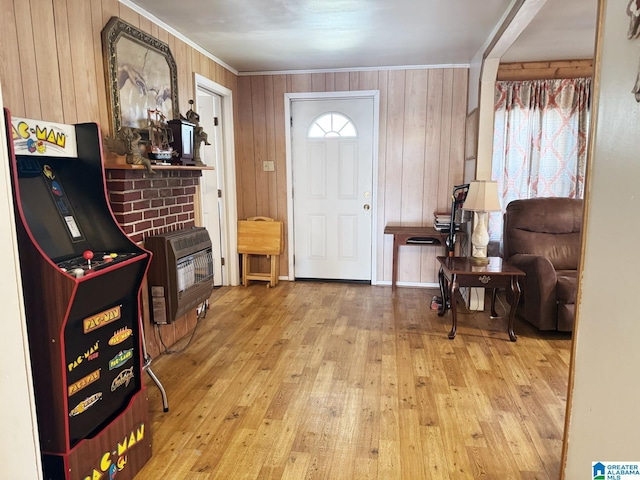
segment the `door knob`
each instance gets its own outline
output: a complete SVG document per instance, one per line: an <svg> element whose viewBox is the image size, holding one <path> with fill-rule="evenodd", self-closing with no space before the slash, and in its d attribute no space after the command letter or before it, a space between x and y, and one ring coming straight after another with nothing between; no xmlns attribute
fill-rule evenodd
<svg viewBox="0 0 640 480"><path fill-rule="evenodd" d="M370 205L368 204L364 204L363 206L364 210L368 211L369 209L370 211Z"/></svg>

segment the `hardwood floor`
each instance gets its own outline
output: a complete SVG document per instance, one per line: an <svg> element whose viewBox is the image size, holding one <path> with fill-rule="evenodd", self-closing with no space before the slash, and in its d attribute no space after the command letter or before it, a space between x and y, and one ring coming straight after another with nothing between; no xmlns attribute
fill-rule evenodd
<svg viewBox="0 0 640 480"><path fill-rule="evenodd" d="M457 338L449 341L450 313L442 317L428 307L435 290L398 288L395 300L389 287L330 283L282 282L272 290L259 283L248 287L223 287L213 292L207 317L199 322L192 342L183 353L164 354L152 366L168 392L170 411L163 414L160 393L148 377L146 382L150 398L153 457L135 479L469 479L559 479L571 340L569 335L541 333L516 319L517 343L508 341L505 318L490 320L487 311L464 315L460 306Z"/></svg>

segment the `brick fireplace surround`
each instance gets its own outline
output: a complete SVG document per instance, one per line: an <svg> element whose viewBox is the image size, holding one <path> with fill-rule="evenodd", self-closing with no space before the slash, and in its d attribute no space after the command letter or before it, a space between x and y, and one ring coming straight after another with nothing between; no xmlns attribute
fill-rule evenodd
<svg viewBox="0 0 640 480"><path fill-rule="evenodd" d="M195 206L194 199L202 172L198 170L178 169L156 169L153 174L141 169L113 168L106 167L106 184L111 207L117 221L132 240L142 244L148 237L195 226ZM173 324L159 326L152 323L150 318L147 285L145 280L142 290L143 322L148 353L153 359L194 330L197 322L195 310L178 319Z"/></svg>
<svg viewBox="0 0 640 480"><path fill-rule="evenodd" d="M117 221L133 241L142 242L148 237L195 226L195 218L194 197L201 174L201 170L156 170L153 174L142 170L115 169L106 171L106 181L110 204Z"/></svg>

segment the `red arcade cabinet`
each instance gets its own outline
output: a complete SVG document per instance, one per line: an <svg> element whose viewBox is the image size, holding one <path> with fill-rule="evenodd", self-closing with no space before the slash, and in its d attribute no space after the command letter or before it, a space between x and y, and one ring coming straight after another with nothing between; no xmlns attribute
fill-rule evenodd
<svg viewBox="0 0 640 480"><path fill-rule="evenodd" d="M65 125L35 120L14 118L5 110L16 220L36 407L45 479L132 479L152 455L147 398L142 377L144 357L142 342L140 295L141 284L150 260L150 254L130 240L115 221L108 203L104 175L100 131L96 124Z"/></svg>

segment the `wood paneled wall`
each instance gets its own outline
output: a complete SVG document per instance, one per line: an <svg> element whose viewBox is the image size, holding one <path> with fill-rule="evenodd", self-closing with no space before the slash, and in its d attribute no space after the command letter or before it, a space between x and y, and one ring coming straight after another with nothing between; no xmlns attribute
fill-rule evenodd
<svg viewBox="0 0 640 480"><path fill-rule="evenodd" d="M177 64L179 109L183 113L189 109L188 100L194 98L193 73L198 73L232 90L236 91L236 75L226 69L147 19L115 0L3 0L0 21L0 80L2 84L4 105L11 110L12 115L64 123L97 122L105 134L111 130L102 51L101 30L112 16L117 16L158 39L168 44Z"/></svg>
<svg viewBox="0 0 640 480"><path fill-rule="evenodd" d="M177 62L180 111L189 110L188 100L194 96L192 75L196 72L231 89L236 103L236 152L239 218L263 215L287 221L284 115L284 93L319 91L380 90L379 186L376 207L378 229L375 233L378 243L377 260L378 280L391 280L391 238L382 234L384 224L430 225L434 209L448 208L451 187L463 181L463 151L468 71L464 69L389 70L238 77L116 0L6 0L0 20L0 78L2 82L4 102L14 115L67 123L97 121L106 134L110 127L100 32L110 17L117 16L168 44ZM436 279L434 254L444 250L427 247L404 247L400 252L399 281L435 283ZM262 160L275 160L276 172L262 172ZM285 254L281 260L281 273L287 276L288 267Z"/></svg>
<svg viewBox="0 0 640 480"><path fill-rule="evenodd" d="M467 101L468 69L418 69L276 75L270 76L242 76L238 78L237 149L238 203L239 219L258 215L271 217L287 222L287 210L284 93L371 90L380 90L380 119L378 165L378 196L375 204L378 226L376 233L378 248L376 255L378 281L391 281L392 238L383 234L384 225L432 225L434 209L450 209L450 194L453 186L463 182L464 132ZM422 247L402 247L399 258L399 282L437 283L435 255L444 253L444 248ZM263 172L261 163L266 160L275 161L275 172ZM287 252L281 258L281 274L288 275Z"/></svg>
<svg viewBox="0 0 640 480"><path fill-rule="evenodd" d="M101 31L112 16L116 16L168 44L177 65L179 109L183 114L190 108L188 101L194 97L193 73L198 73L236 92L237 86L236 75L116 0L2 0L2 14L0 18L0 79L2 83L3 103L16 116L65 123L97 122L105 135L111 130L102 51ZM143 290L144 319L149 353L154 357L195 328L195 312L186 315L173 324L156 328L150 323L145 283Z"/></svg>

